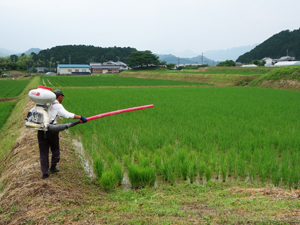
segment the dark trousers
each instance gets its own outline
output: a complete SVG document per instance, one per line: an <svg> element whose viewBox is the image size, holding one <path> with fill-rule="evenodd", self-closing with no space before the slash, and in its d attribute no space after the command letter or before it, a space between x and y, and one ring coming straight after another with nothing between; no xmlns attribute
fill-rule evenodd
<svg viewBox="0 0 300 225"><path fill-rule="evenodd" d="M60 159L59 137L59 132L47 131L46 133L43 131L38 131L38 139L40 154L40 158L41 170L42 174L49 174L49 147L51 147L52 156L51 161L51 166L56 166Z"/></svg>

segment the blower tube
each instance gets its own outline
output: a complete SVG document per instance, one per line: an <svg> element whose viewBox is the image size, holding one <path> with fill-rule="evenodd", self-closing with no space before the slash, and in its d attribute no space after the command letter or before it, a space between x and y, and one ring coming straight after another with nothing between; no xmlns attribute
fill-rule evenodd
<svg viewBox="0 0 300 225"><path fill-rule="evenodd" d="M68 124L63 124L55 125L49 124L47 128L49 132L50 131L54 131L59 132L57 131L62 131L69 128L70 126L71 128L72 123L66 123Z"/></svg>

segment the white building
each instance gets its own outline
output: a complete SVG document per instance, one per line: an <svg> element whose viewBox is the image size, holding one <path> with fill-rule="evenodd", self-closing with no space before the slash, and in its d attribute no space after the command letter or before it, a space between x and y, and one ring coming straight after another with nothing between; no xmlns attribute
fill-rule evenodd
<svg viewBox="0 0 300 225"><path fill-rule="evenodd" d="M81 64L58 64L57 67L57 74L74 75L81 75L90 74L90 67L89 65Z"/></svg>
<svg viewBox="0 0 300 225"><path fill-rule="evenodd" d="M266 62L266 64L272 64L273 60L273 59L269 57L266 57L261 60Z"/></svg>
<svg viewBox="0 0 300 225"><path fill-rule="evenodd" d="M300 65L300 61L281 61L283 62L278 62L273 65L275 66L299 66Z"/></svg>
<svg viewBox="0 0 300 225"><path fill-rule="evenodd" d="M247 65L243 65L240 67L259 67L257 65L253 64L249 64Z"/></svg>
<svg viewBox="0 0 300 225"><path fill-rule="evenodd" d="M124 63L120 61L115 62L111 61L107 61L109 62L99 63L90 63L90 68L92 73L118 73L123 70L127 70L129 69L127 65Z"/></svg>

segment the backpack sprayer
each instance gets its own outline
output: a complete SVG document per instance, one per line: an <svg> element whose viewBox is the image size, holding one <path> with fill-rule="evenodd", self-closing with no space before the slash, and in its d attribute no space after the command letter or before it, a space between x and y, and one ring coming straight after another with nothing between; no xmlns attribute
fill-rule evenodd
<svg viewBox="0 0 300 225"><path fill-rule="evenodd" d="M79 119L79 121L72 122L65 124L54 125L50 123L49 114L52 104L56 100L56 96L51 90L51 88L43 86L38 86L38 88L31 90L28 94L29 98L36 103L36 107L32 111L28 112L27 117L25 120L25 127L38 130L47 131L62 131L78 124L82 123ZM146 105L142 106L113 111L93 116L86 118L88 121L104 117L122 113L127 112L139 110L153 107L155 105Z"/></svg>

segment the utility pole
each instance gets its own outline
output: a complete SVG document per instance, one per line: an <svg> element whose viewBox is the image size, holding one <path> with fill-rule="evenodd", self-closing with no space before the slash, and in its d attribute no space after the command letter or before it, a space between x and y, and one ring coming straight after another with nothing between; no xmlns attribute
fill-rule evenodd
<svg viewBox="0 0 300 225"><path fill-rule="evenodd" d="M203 52L202 54L202 66L203 64Z"/></svg>
<svg viewBox="0 0 300 225"><path fill-rule="evenodd" d="M69 55L69 64L71 64L71 55Z"/></svg>

